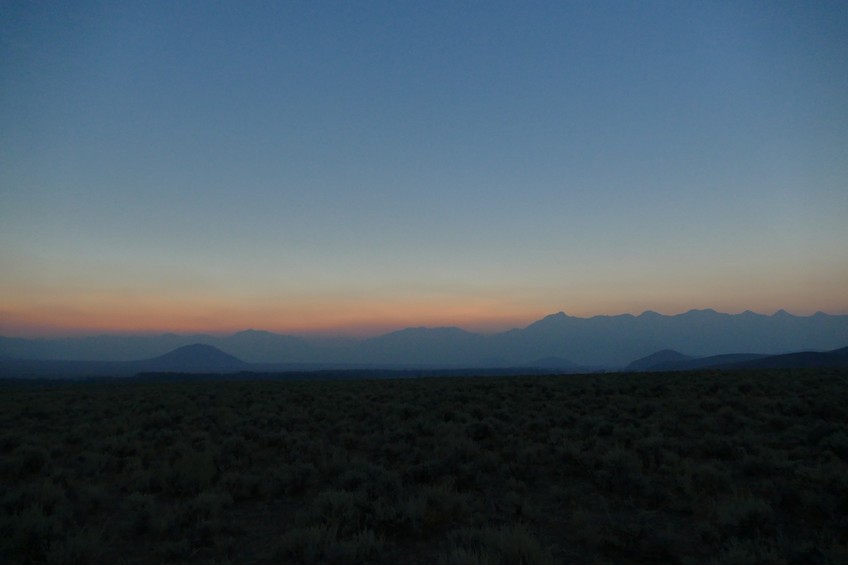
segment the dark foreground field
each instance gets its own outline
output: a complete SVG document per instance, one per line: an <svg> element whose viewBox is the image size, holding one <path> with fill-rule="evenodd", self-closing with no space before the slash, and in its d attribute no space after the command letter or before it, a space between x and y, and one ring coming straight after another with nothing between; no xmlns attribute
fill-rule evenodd
<svg viewBox="0 0 848 565"><path fill-rule="evenodd" d="M0 388L0 562L112 562L499 563L597 562L848 563L848 370L783 372L655 374L514 378L452 378L364 381L282 382L100 383Z"/></svg>

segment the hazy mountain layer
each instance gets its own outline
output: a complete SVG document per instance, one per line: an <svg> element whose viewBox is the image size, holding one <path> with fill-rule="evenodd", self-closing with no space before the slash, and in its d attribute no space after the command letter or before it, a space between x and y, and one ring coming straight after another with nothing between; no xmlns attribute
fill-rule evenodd
<svg viewBox="0 0 848 565"><path fill-rule="evenodd" d="M687 356L700 357L738 352L776 354L808 350L828 351L844 346L848 341L848 316L819 313L811 316L794 316L782 310L770 316L746 312L734 315L707 310L694 310L670 317L647 311L640 315L598 316L590 318L573 317L560 313L548 316L522 329L515 329L492 335L482 335L455 328L410 328L363 340L315 340L261 331L249 330L223 337L206 335L108 336L33 340L0 337L0 356L16 359L110 361L126 361L153 358L183 346L198 343L213 346L246 362L257 363L347 363L409 365L439 367L527 366L542 360L556 358L559 364L572 363L584 367L622 368L635 360L665 349L686 352Z"/></svg>

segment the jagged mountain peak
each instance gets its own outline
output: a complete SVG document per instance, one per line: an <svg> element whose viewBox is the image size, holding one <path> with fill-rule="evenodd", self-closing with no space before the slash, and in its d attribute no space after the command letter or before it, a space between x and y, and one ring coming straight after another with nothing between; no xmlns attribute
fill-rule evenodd
<svg viewBox="0 0 848 565"><path fill-rule="evenodd" d="M647 319L654 319L663 317L662 315L655 311L651 310L645 310L645 311L641 313L638 317L638 318Z"/></svg>
<svg viewBox="0 0 848 565"><path fill-rule="evenodd" d="M556 313L548 315L530 324L526 329L535 328L542 328L559 325L569 320L575 319L561 311Z"/></svg>
<svg viewBox="0 0 848 565"><path fill-rule="evenodd" d="M775 354L803 350L824 351L844 346L848 337L848 315L795 316L785 313L766 315L747 312L740 314L723 314L707 309L691 310L686 314L665 315L648 310L639 315L576 317L560 312L548 315L525 327L492 334L473 333L456 327L413 328L357 340L332 341L278 334L251 329L227 337L195 335L114 335L102 338L69 338L45 339L0 338L0 354L15 359L46 360L115 361L152 360L163 353L170 352L166 359L177 357L176 348L189 344L194 345L178 354L193 360L229 354L253 363L314 363L329 362L477 365L480 359L499 358L518 365L533 360L555 357L566 359L581 366L620 368L648 353L669 349L687 352L700 358L732 352ZM209 349L197 347L205 343Z"/></svg>

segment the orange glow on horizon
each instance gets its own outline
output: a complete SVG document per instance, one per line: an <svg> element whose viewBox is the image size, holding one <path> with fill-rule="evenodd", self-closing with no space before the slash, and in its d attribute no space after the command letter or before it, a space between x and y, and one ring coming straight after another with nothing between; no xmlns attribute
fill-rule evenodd
<svg viewBox="0 0 848 565"><path fill-rule="evenodd" d="M176 303L169 300L158 302L150 300L123 304L90 304L86 307L43 306L37 307L0 308L0 335L12 337L55 337L76 335L185 333L228 334L248 329L264 330L289 335L369 337L409 327L456 326L469 331L491 333L524 327L545 316L561 311L571 316L584 317L629 313L635 315L651 310L667 315L679 314L691 309L712 308L721 312L737 313L750 309L761 314L770 315L783 306L767 309L747 308L722 308L709 305L670 308L648 303L645 307L635 310L618 301L595 306L607 306L593 310L585 308L500 307L487 300L461 304L436 303L429 300L407 301L390 300L352 303L340 300L305 301L299 305L275 305L263 307L252 305L238 307L209 300ZM791 314L812 315L818 308L796 309L786 308ZM829 314L848 314L848 308L822 309Z"/></svg>
<svg viewBox="0 0 848 565"><path fill-rule="evenodd" d="M18 286L0 291L0 335L15 337L53 337L75 335L177 333L227 334L251 328L292 335L368 337L409 327L456 326L469 331L491 333L524 327L559 310L576 317L641 313L649 309L668 316L706 307L731 314L749 310L768 316L781 308L801 317L820 310L829 314L848 314L843 289L831 283L811 282L803 279L785 288L769 288L750 283L742 290L722 281L705 279L696 284L662 285L646 279L625 288L615 282L573 285L569 289L553 286L422 291L400 288L379 292L369 289L319 293L242 294L171 290L165 295L133 291L114 291L79 288L66 291Z"/></svg>
<svg viewBox="0 0 848 565"><path fill-rule="evenodd" d="M72 335L186 333L227 334L248 329L262 330L295 335L368 337L413 326L457 326L467 330L489 333L526 325L551 312L529 312L516 308L506 309L482 302L467 304L434 304L429 301L408 302L392 301L377 302L305 301L299 305L275 305L263 307L253 305L233 306L212 301L197 301L192 303L156 302L151 300L129 305L107 304L72 308L55 306L0 308L0 335L30 337L55 337Z"/></svg>

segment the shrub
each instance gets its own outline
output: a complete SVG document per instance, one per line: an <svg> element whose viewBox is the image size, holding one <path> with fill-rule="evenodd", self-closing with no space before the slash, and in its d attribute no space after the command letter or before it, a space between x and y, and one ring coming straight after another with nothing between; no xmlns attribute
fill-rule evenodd
<svg viewBox="0 0 848 565"><path fill-rule="evenodd" d="M157 504L153 496L140 492L135 492L128 496L126 500L128 520L134 532L138 534L145 534L155 530L160 529L155 527L156 522L161 518L157 508Z"/></svg>
<svg viewBox="0 0 848 565"><path fill-rule="evenodd" d="M725 536L732 536L748 538L752 538L765 534L769 534L773 532L775 521L773 510L765 500L751 495L736 495L719 499L713 511L713 522Z"/></svg>
<svg viewBox="0 0 848 565"><path fill-rule="evenodd" d="M16 450L15 455L19 463L18 474L21 477L29 477L35 474L42 472L48 464L50 457L46 449L39 446L26 446Z"/></svg>
<svg viewBox="0 0 848 565"><path fill-rule="evenodd" d="M42 562L46 559L45 551L61 532L61 525L52 517L45 514L41 506L36 503L28 507L14 520L10 537L12 553L19 562Z"/></svg>
<svg viewBox="0 0 848 565"><path fill-rule="evenodd" d="M314 499L310 508L309 518L311 523L318 523L335 528L336 532L343 536L350 535L364 528L369 521L370 507L367 497L364 493L339 490L330 490L319 493Z"/></svg>
<svg viewBox="0 0 848 565"><path fill-rule="evenodd" d="M82 565L99 562L102 557L102 550L105 544L101 534L97 534L83 527L83 530L64 532L63 537L50 543L46 549L45 560L47 564L66 565Z"/></svg>
<svg viewBox="0 0 848 565"><path fill-rule="evenodd" d="M601 459L601 466L596 473L596 480L600 486L609 492L621 495L640 495L646 485L646 481L641 471L641 464L639 458L633 451L619 447L614 447L605 453Z"/></svg>
<svg viewBox="0 0 848 565"><path fill-rule="evenodd" d="M276 487L271 491L278 495L295 495L300 494L307 489L310 484L314 481L317 471L315 466L311 463L296 462L292 464L281 463L272 471L271 480Z"/></svg>
<svg viewBox="0 0 848 565"><path fill-rule="evenodd" d="M786 564L786 560L784 556L769 543L755 540L744 540L732 539L724 545L718 555L714 558L713 562L717 564L728 565L747 565L751 563L755 563L765 565L782 565Z"/></svg>
<svg viewBox="0 0 848 565"><path fill-rule="evenodd" d="M519 564L530 565L554 563L550 550L546 548L522 524L515 524L481 529L464 529L453 532L450 537L451 547L440 558L440 563L447 565L482 564L493 564L512 565Z"/></svg>
<svg viewBox="0 0 848 565"><path fill-rule="evenodd" d="M219 482L221 487L227 490L231 497L237 501L243 501L256 498L260 495L261 487L260 477L252 473L228 472L222 476Z"/></svg>
<svg viewBox="0 0 848 565"><path fill-rule="evenodd" d="M207 452L191 452L180 456L172 464L170 477L167 486L172 493L179 494L195 494L203 491L211 486L217 474L217 469L213 457Z"/></svg>
<svg viewBox="0 0 848 565"><path fill-rule="evenodd" d="M460 522L469 515L470 510L466 496L455 491L452 483L448 482L437 485L427 485L418 490L412 498L406 502L406 513L417 532L426 537L436 534L451 525Z"/></svg>

